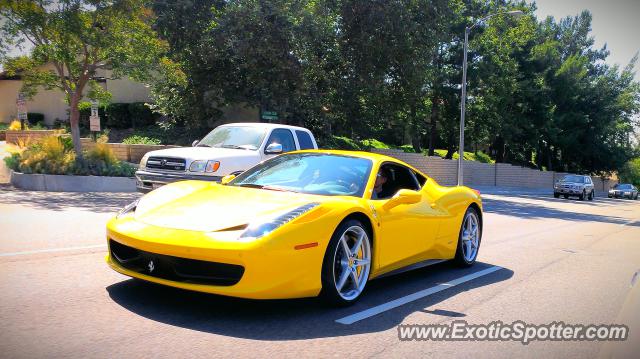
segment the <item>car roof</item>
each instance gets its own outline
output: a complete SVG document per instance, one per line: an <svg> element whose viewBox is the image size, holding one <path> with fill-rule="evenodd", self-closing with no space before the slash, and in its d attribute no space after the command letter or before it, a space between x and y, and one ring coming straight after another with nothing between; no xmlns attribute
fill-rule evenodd
<svg viewBox="0 0 640 359"><path fill-rule="evenodd" d="M302 130L306 132L310 132L309 130L303 127L288 125L274 123L258 122L239 122L235 123L229 123L221 125L220 127L237 126L251 127L262 128L270 128L268 129L277 128L283 128L295 130Z"/></svg>

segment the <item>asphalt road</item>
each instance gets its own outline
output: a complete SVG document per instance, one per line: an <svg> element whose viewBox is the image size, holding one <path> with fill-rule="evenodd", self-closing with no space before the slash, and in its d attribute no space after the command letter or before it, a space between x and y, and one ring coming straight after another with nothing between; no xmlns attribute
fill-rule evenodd
<svg viewBox="0 0 640 359"><path fill-rule="evenodd" d="M157 286L128 278L110 270L104 262L105 251L104 224L115 211L133 199L137 194L64 193L23 192L0 186L0 357L12 358L33 357L120 357L135 358L158 357L345 357L503 357L563 357L588 358L597 356L602 342L536 342L526 345L516 342L465 342L399 341L398 324L429 324L465 320L471 323L510 322L518 320L539 324L561 321L578 324L614 323L628 290L631 277L640 267L640 201L598 199L594 202L554 199L549 195L516 195L506 192L496 195L485 194L485 229L477 265L466 270L444 263L373 281L361 301L349 308L328 308L315 299L272 301L249 301L190 292ZM375 307L464 277L492 267L502 267L493 272L350 324L341 324L338 320L363 313Z"/></svg>

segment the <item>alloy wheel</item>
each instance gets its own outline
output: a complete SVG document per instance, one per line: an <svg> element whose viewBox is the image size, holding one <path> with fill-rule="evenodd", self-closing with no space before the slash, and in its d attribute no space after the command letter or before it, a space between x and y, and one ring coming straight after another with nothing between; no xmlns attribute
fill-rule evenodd
<svg viewBox="0 0 640 359"><path fill-rule="evenodd" d="M479 223L478 218L475 212L471 211L466 214L463 224L462 233L461 237L462 241L463 258L468 262L475 260L478 251L479 245L480 236L479 227Z"/></svg>
<svg viewBox="0 0 640 359"><path fill-rule="evenodd" d="M344 300L351 301L358 297L363 290L367 282L370 270L371 262L371 252L370 243L366 232L362 227L356 226L351 226L344 231L340 238L334 254L333 267L333 282L337 292Z"/></svg>

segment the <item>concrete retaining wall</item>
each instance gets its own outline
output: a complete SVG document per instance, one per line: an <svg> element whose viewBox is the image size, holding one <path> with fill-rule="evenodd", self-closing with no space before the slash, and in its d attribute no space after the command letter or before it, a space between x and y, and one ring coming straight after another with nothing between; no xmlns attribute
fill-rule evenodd
<svg viewBox="0 0 640 359"><path fill-rule="evenodd" d="M56 175L34 174L25 174L11 171L11 183L14 187L27 190L61 192L136 192L135 179L126 177L79 176Z"/></svg>
<svg viewBox="0 0 640 359"><path fill-rule="evenodd" d="M464 181L466 185L475 186L488 186L522 188L541 189L547 189L552 190L554 183L569 173L549 171L542 171L503 163L491 164L469 161L464 162ZM424 172L441 184L449 186L457 184L457 171L458 161L443 159L437 156L426 156L414 153L405 153L399 150L379 149L372 149L372 152L383 154L403 161ZM596 193L603 194L618 181L599 177L592 177Z"/></svg>

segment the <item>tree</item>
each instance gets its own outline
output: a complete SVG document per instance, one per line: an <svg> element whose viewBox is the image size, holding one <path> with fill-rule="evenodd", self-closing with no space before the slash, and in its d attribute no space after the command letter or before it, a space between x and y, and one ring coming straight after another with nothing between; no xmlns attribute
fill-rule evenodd
<svg viewBox="0 0 640 359"><path fill-rule="evenodd" d="M71 132L75 151L78 158L82 158L79 127L79 103L86 96L93 99L103 100L109 97L95 79L100 70L110 70L115 78L126 75L135 80L142 81L149 79L155 66L165 50L165 46L157 37L150 25L153 19L143 0L0 0L0 15L4 20L0 25L0 38L4 39L0 46L19 46L25 41L34 46L29 57L5 58L5 68L10 73L20 73L24 81L23 91L32 97L39 88L52 89L57 88L64 92L69 103ZM53 66L52 70L46 68L49 64Z"/></svg>

